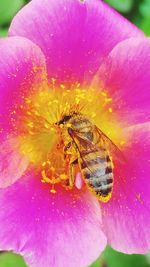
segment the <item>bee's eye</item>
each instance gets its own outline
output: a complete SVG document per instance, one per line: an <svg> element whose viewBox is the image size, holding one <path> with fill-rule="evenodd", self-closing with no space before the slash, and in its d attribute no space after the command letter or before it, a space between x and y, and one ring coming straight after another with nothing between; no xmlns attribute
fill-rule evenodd
<svg viewBox="0 0 150 267"><path fill-rule="evenodd" d="M67 123L72 117L72 115L65 115L57 124L59 125Z"/></svg>

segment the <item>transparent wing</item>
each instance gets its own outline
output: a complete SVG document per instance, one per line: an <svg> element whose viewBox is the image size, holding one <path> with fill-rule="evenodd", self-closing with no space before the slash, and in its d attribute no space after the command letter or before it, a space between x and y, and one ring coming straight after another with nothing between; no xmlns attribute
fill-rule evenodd
<svg viewBox="0 0 150 267"><path fill-rule="evenodd" d="M123 153L118 147L116 144L114 144L112 140L96 126L94 124L93 131L93 141L91 141L82 134L79 132L70 129L70 135L73 140L76 147L83 161L85 161L83 157L80 152L84 150L90 151L96 154L99 153L99 155L105 154L106 158L107 158L108 155L113 158L113 157L117 160L123 162L121 163L125 163L126 159ZM88 158L88 155L86 155L86 158Z"/></svg>
<svg viewBox="0 0 150 267"><path fill-rule="evenodd" d="M118 160L122 162L122 163L126 161L126 159L123 153L117 145L103 132L96 126L94 126L95 128L95 130L99 136L99 137L103 142L108 150L109 150L110 154L116 158Z"/></svg>

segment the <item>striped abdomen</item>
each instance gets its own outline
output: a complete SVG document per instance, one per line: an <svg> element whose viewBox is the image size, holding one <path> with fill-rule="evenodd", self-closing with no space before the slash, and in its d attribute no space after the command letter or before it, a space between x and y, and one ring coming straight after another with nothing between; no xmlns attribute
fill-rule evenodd
<svg viewBox="0 0 150 267"><path fill-rule="evenodd" d="M113 185L113 176L112 163L110 159L110 157L106 149L97 150L93 151L82 151L81 154L81 160L80 164L82 172L86 182L89 187L96 195L101 201L106 202L110 199L112 191Z"/></svg>

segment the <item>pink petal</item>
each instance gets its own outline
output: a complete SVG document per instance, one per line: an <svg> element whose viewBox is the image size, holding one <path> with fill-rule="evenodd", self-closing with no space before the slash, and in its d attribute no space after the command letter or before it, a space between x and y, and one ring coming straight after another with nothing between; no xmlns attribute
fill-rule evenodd
<svg viewBox="0 0 150 267"><path fill-rule="evenodd" d="M27 168L29 163L26 157L20 154L18 150L18 142L16 138L10 137L5 140L6 141L1 140L0 145L1 152L0 155L0 188L4 188L11 185L13 183L21 177Z"/></svg>
<svg viewBox="0 0 150 267"><path fill-rule="evenodd" d="M81 190L76 189L67 191L61 188L57 188L56 194L50 193L50 187L46 184L42 184L40 181L40 175L35 171L33 171L8 188L8 189L0 189L0 206L3 207L0 211L0 229L4 229L0 233L0 250L12 250L23 255L30 267L47 267L52 266L56 267L63 266L75 267L78 266L84 267L89 265L100 253L104 248L106 244L106 238L101 230L101 213L98 201L96 199L85 187Z"/></svg>
<svg viewBox="0 0 150 267"><path fill-rule="evenodd" d="M112 109L118 114L118 118L123 124L127 125L136 123L145 122L150 120L150 89L149 85L150 75L150 38L131 38L118 44L111 52L107 58L105 62L100 68L98 75L97 75L103 88L108 91L109 95L113 98L112 105Z"/></svg>
<svg viewBox="0 0 150 267"><path fill-rule="evenodd" d="M19 149L18 151L19 144L17 140L16 126L13 119L19 120L19 115L15 111L17 107L21 105L24 100L25 96L37 89L37 85L41 84L42 80L46 75L45 62L44 56L39 48L29 40L21 37L8 37L10 38L0 39L0 55L1 53L0 62L0 129L0 148L1 152L0 159L0 187L6 187L10 185L20 178L26 169L28 165L28 161L25 156L20 154Z"/></svg>
<svg viewBox="0 0 150 267"><path fill-rule="evenodd" d="M7 131L7 133L11 133L11 123L13 120L13 116L14 116L13 112L15 109L17 104L21 105L23 98L36 88L36 85L40 83L44 76L45 72L45 60L43 55L40 49L28 39L21 37L8 37L10 38L0 39L0 55L1 53L0 62L0 74L1 72L0 79L0 132L4 133L3 132Z"/></svg>
<svg viewBox="0 0 150 267"><path fill-rule="evenodd" d="M87 0L83 1L75 0L35 0L37 1L32 1L17 14L12 23L9 31L10 35L17 35L24 36L30 39L40 46L45 55L47 60L48 71L50 78L55 78L62 82L72 82L77 81L82 82L83 80L87 82L97 70L104 57L108 54L115 45L122 40L134 36L144 36L137 28L99 0Z"/></svg>
<svg viewBox="0 0 150 267"><path fill-rule="evenodd" d="M128 142L123 152L127 162L122 163L116 162L114 171L115 173L115 182L113 196L109 203L103 205L103 222L105 229L105 234L107 235L109 244L115 249L127 253L147 253L150 248L150 184L149 180L150 176L150 123L146 124L143 124L129 128L124 130L128 138Z"/></svg>

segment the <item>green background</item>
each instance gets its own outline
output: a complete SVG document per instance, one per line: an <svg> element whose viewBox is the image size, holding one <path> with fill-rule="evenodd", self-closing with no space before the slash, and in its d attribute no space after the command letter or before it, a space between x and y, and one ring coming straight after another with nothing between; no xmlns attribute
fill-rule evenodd
<svg viewBox="0 0 150 267"><path fill-rule="evenodd" d="M135 24L145 32L145 34L150 36L150 0L106 0L107 3L112 6ZM126 255L115 251L108 247L101 256L91 267L150 267L150 255ZM7 34L7 30L11 21L13 17L22 6L28 2L27 0L0 0L0 36L2 37ZM23 260L20 256L10 253L2 252L0 255L0 267L24 267L26 266Z"/></svg>

